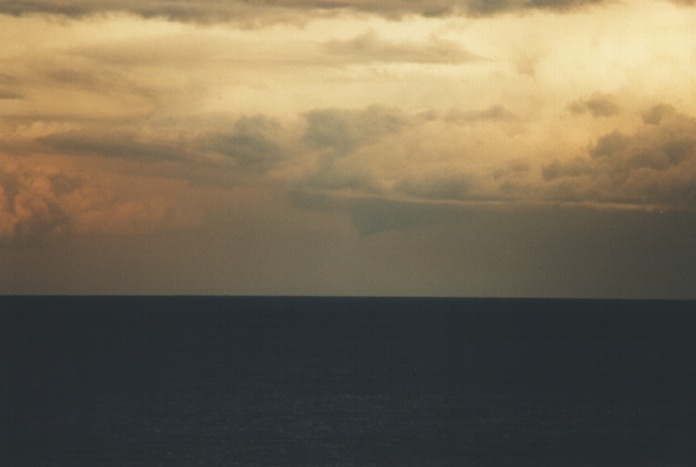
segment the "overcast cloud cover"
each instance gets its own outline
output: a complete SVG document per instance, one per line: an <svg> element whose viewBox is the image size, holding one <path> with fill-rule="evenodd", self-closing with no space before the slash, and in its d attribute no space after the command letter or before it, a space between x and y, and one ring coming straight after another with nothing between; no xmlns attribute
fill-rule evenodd
<svg viewBox="0 0 696 467"><path fill-rule="evenodd" d="M599 1L271 1L0 1L0 272L0 293L94 293L540 296L696 298L696 20L696 9L690 3L657 0Z"/></svg>

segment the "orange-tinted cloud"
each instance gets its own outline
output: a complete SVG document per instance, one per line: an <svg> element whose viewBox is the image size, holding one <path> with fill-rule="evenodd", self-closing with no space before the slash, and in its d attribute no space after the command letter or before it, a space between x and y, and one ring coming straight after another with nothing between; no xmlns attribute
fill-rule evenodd
<svg viewBox="0 0 696 467"><path fill-rule="evenodd" d="M204 218L205 213L201 211L200 200L189 198L197 192L186 188L185 182L115 173L106 170L78 168L64 160L59 164L47 157L31 157L31 164L11 157L3 157L0 173L0 243L7 245L28 245L42 242L51 238L75 234L104 233L134 233L197 224Z"/></svg>

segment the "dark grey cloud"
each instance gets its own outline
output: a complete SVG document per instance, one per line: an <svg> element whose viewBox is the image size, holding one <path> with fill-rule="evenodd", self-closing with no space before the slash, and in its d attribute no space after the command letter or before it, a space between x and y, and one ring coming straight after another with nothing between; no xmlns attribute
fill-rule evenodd
<svg viewBox="0 0 696 467"><path fill-rule="evenodd" d="M611 133L600 138L590 150L590 156L605 163L610 166L616 171L631 170L645 168L660 170L675 166L688 159L693 159L696 154L695 150L696 146L696 120L684 117L660 124L655 128L647 127L632 135L627 135L617 132Z"/></svg>
<svg viewBox="0 0 696 467"><path fill-rule="evenodd" d="M362 109L315 109L303 115L306 125L301 144L311 149L321 151L316 167L300 182L303 186L327 191L344 190L363 193L376 193L382 191L378 177L373 173L372 168L365 160L355 161L350 160L360 148L376 142L385 137L397 134L420 121L398 109L373 105Z"/></svg>
<svg viewBox="0 0 696 467"><path fill-rule="evenodd" d="M400 110L373 105L361 110L329 109L322 109L314 110L304 114L307 125L304 137L305 141L314 147L328 149L337 155L345 155L356 149L362 145L374 142L384 136L400 132L409 125L411 118Z"/></svg>
<svg viewBox="0 0 696 467"><path fill-rule="evenodd" d="M352 39L330 41L323 44L324 51L337 57L354 62L379 62L402 63L442 63L446 64L465 63L482 59L476 55L462 48L459 44L449 41L432 38L423 43L407 42L395 42L382 39L376 32L371 30Z"/></svg>
<svg viewBox="0 0 696 467"><path fill-rule="evenodd" d="M16 84L20 81L19 80L15 75L6 73L4 72L0 72L0 85L12 85Z"/></svg>
<svg viewBox="0 0 696 467"><path fill-rule="evenodd" d="M113 84L118 78L123 79L123 76L115 76L103 68L97 70L81 69L61 67L52 68L48 67L42 71L43 77L51 84L65 85L87 90L102 90L108 86Z"/></svg>
<svg viewBox="0 0 696 467"><path fill-rule="evenodd" d="M23 99L24 95L14 89L19 84L20 80L16 75L4 72L0 72L0 100L8 99L6 100ZM5 63L0 60L0 65L6 69L10 67L12 63Z"/></svg>
<svg viewBox="0 0 696 467"><path fill-rule="evenodd" d="M490 174L492 179L499 190L499 198L504 199L519 199L529 195L532 190L532 184L529 177L533 170L533 166L525 160L515 159L507 162L494 169Z"/></svg>
<svg viewBox="0 0 696 467"><path fill-rule="evenodd" d="M284 130L277 120L262 115L241 117L234 125L231 131L210 134L199 139L195 144L205 150L210 150L223 155L237 162L240 166L247 167L265 168L287 157L292 151L288 144L284 142Z"/></svg>
<svg viewBox="0 0 696 467"><path fill-rule="evenodd" d="M336 11L366 12L392 18L397 18L411 14L434 17L460 14L487 15L507 11L533 9L564 10L584 5L597 3L602 0L426 0L415 2L408 0L362 0L358 1L334 0L261 0L252 2L248 0L234 0L223 2L211 0L118 0L108 2L97 0L0 0L0 13L12 15L41 14L51 14L75 17L112 12L126 12L146 17L160 17L178 21L205 22L239 22L251 25L283 20L302 20L302 12L313 11L324 14Z"/></svg>
<svg viewBox="0 0 696 467"><path fill-rule="evenodd" d="M596 170L588 160L584 158L577 157L571 160L562 162L557 160L547 165L542 168L542 175L545 180L552 180L564 177L578 177L586 175L594 176L596 172Z"/></svg>
<svg viewBox="0 0 696 467"><path fill-rule="evenodd" d="M618 152L630 144L630 137L618 131L614 131L600 137L590 150L590 157L597 158L605 156L609 156Z"/></svg>
<svg viewBox="0 0 696 467"><path fill-rule="evenodd" d="M53 195L58 197L67 195L72 193L84 186L84 182L79 178L60 173L47 175L47 179Z"/></svg>
<svg viewBox="0 0 696 467"><path fill-rule="evenodd" d="M41 14L50 14L76 17L113 12L126 12L146 17L162 17L174 20L207 22L212 21L223 21L231 19L244 8L246 2L227 2L223 4L213 0L194 1L188 0L121 0L110 2L105 2L101 0L24 0L20 2L12 0L0 0L0 13L12 15Z"/></svg>
<svg viewBox="0 0 696 467"><path fill-rule="evenodd" d="M470 203L480 203L510 201L523 199L529 190L529 182L525 179L531 168L520 161L488 172L468 173L460 169L453 170L450 174L440 175L426 174L416 177L404 178L393 185L392 192L398 195L405 195L407 198L426 201L448 201Z"/></svg>
<svg viewBox="0 0 696 467"><path fill-rule="evenodd" d="M147 122L141 122L144 129L136 129L130 126L119 129L108 129L86 125L83 129L53 134L39 138L37 142L41 150L65 154L127 159L142 162L171 161L195 161L215 164L215 160L226 164L248 169L264 170L283 160L296 151L286 129L276 120L263 115L242 116L231 125L228 131L221 122L210 122L212 129L207 129L205 124L201 125L197 132L189 132L185 122L162 124L149 127ZM211 159L211 154L217 158Z"/></svg>
<svg viewBox="0 0 696 467"><path fill-rule="evenodd" d="M23 99L23 95L19 93L9 90L0 89L0 100L6 100Z"/></svg>
<svg viewBox="0 0 696 467"><path fill-rule="evenodd" d="M644 123L649 124L658 125L664 117L673 117L678 113L671 105L665 104L658 104L653 107L643 114L643 119Z"/></svg>
<svg viewBox="0 0 696 467"><path fill-rule="evenodd" d="M585 99L579 99L569 104L568 108L572 113L577 114L589 113L594 117L605 117L617 114L620 112L620 108L611 95L605 94L595 94Z"/></svg>
<svg viewBox="0 0 696 467"><path fill-rule="evenodd" d="M96 129L76 130L63 133L56 133L38 139L39 143L45 148L53 151L74 154L132 159L142 161L167 160L184 160L190 155L190 151L183 142L171 141L149 141L137 132L132 130L123 130L103 131Z"/></svg>
<svg viewBox="0 0 696 467"><path fill-rule="evenodd" d="M444 114L443 119L446 121L456 123L465 123L469 122L490 120L513 121L517 119L514 113L502 105L497 104L482 110L470 111L463 111L459 109L451 109Z"/></svg>

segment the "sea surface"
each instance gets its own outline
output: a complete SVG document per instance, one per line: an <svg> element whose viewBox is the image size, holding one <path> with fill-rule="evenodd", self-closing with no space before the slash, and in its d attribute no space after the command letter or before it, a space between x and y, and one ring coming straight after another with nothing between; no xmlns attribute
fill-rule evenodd
<svg viewBox="0 0 696 467"><path fill-rule="evenodd" d="M291 466L693 466L696 454L696 302L672 301L384 298L215 297L0 297L0 465L17 466Z"/></svg>

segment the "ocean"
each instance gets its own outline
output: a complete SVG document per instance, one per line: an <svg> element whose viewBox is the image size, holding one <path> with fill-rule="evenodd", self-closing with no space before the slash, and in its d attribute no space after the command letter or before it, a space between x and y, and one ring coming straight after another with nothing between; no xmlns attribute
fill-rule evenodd
<svg viewBox="0 0 696 467"><path fill-rule="evenodd" d="M0 408L3 414L0 436L0 464L12 466L456 466L692 466L696 452L696 301L283 297L0 297Z"/></svg>

